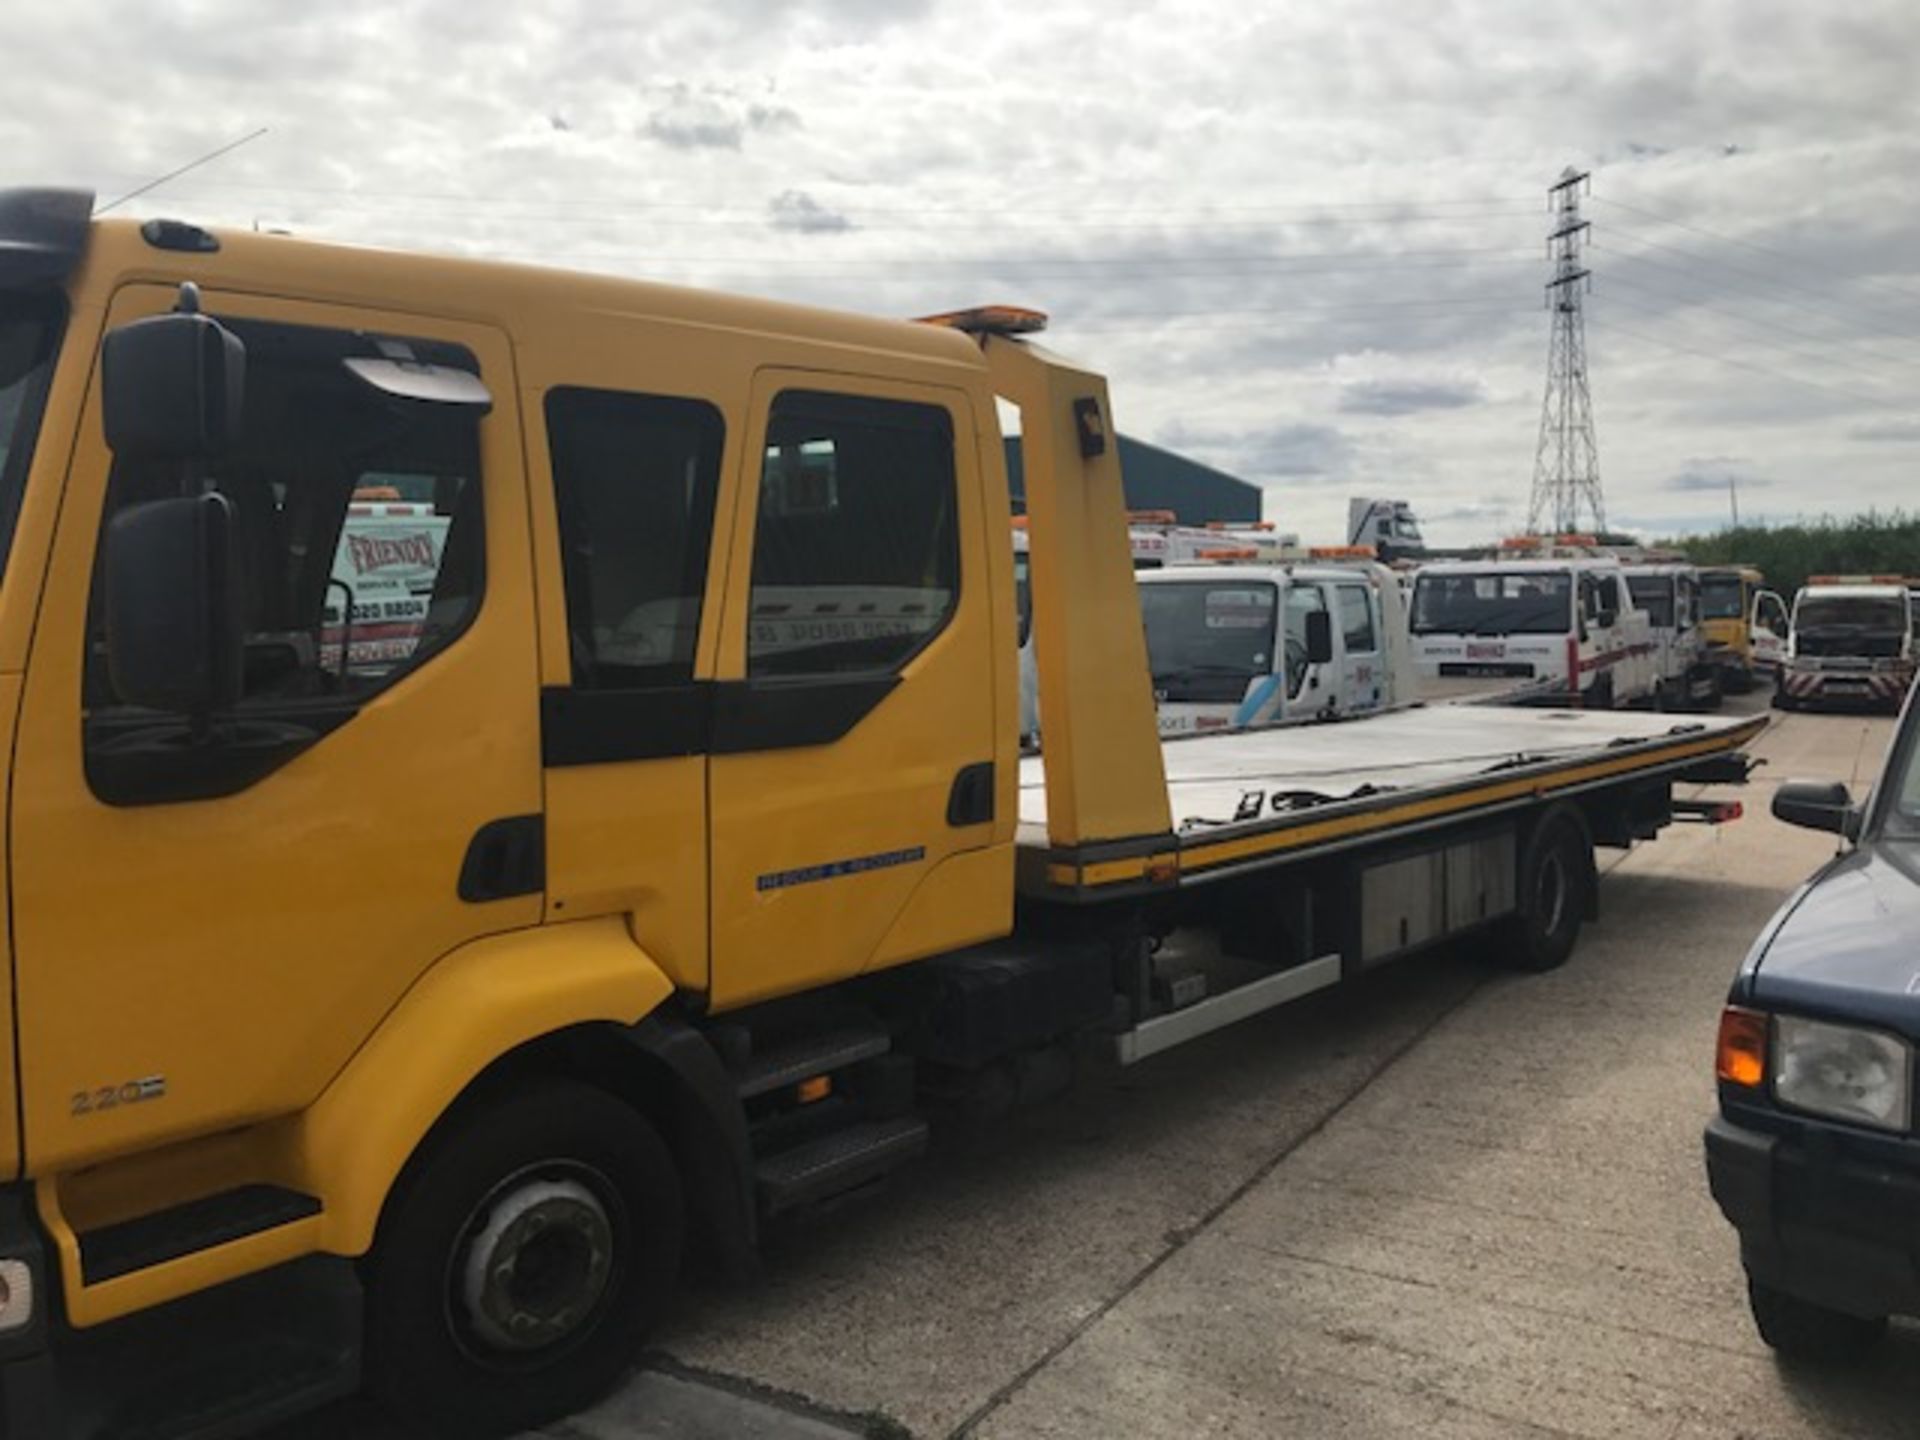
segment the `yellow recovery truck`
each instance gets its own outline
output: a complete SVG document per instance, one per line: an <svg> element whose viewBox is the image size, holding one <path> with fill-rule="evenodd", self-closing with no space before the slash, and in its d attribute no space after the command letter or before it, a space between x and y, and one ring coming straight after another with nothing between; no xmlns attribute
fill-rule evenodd
<svg viewBox="0 0 1920 1440"><path fill-rule="evenodd" d="M618 1379L696 1240L745 1269L767 1218L869 1183L924 1148L934 1106L998 1104L1055 1088L1090 1042L1126 1062L1470 930L1525 967L1557 965L1596 904L1593 850L1731 811L1673 799L1678 780L1742 778L1758 721L1432 708L1326 727L1158 739L1105 384L1018 337L1019 313L900 324L602 277L349 249L162 221L92 222L84 193L0 193L0 753L6 756L0 1158L0 1432L14 1440L233 1435L360 1386L448 1435L509 1431L582 1405ZM996 395L1021 412L1046 755L1018 750L1015 585Z"/></svg>

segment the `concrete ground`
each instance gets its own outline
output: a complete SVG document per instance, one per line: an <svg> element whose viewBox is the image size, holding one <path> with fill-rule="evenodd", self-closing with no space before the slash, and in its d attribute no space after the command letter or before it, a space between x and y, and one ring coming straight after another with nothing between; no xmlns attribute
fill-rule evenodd
<svg viewBox="0 0 1920 1440"><path fill-rule="evenodd" d="M1766 733L1745 821L1716 829L1682 825L1623 859L1608 851L1601 918L1565 969L1541 978L1506 975L1469 950L1430 954L1387 969L1366 985L1269 1014L1128 1071L1092 1077L1072 1096L966 1152L941 1153L882 1193L773 1236L762 1279L737 1290L695 1283L657 1342L654 1366L599 1412L548 1428L553 1440L745 1436L1343 1436L1841 1437L1920 1436L1920 1329L1901 1327L1874 1363L1845 1375L1802 1374L1777 1365L1748 1322L1734 1239L1707 1195L1700 1153L1717 1012L1734 965L1782 896L1832 850L1830 839L1777 824L1765 814L1770 788L1789 775L1869 781L1890 731L1886 720L1793 714ZM391 1435L354 1409L279 1436Z"/></svg>

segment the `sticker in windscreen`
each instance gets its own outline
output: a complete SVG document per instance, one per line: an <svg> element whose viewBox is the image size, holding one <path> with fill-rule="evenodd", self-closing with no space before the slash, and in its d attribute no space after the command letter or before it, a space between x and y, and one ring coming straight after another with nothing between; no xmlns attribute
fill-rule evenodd
<svg viewBox="0 0 1920 1440"><path fill-rule="evenodd" d="M1207 591L1205 605L1205 627L1212 630L1267 629L1272 627L1275 598L1271 588L1258 587L1243 589L1216 589Z"/></svg>

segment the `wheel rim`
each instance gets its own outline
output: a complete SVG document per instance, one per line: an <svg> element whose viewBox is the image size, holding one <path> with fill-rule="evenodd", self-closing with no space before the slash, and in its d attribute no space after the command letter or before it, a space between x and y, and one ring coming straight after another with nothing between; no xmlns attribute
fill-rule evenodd
<svg viewBox="0 0 1920 1440"><path fill-rule="evenodd" d="M1559 932L1566 913L1569 887L1565 860L1561 851L1557 847L1543 856L1537 877L1534 909L1542 936L1553 936Z"/></svg>
<svg viewBox="0 0 1920 1440"><path fill-rule="evenodd" d="M448 1264L448 1304L453 1333L472 1358L493 1368L514 1368L543 1363L570 1349L593 1330L614 1290L624 1257L620 1234L625 1219L614 1186L598 1171L581 1163L535 1166L504 1179L474 1208Z"/></svg>

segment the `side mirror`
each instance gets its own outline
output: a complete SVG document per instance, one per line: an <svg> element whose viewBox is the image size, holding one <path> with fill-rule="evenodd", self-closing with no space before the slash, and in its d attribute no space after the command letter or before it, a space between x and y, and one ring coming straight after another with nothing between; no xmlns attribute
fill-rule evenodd
<svg viewBox="0 0 1920 1440"><path fill-rule="evenodd" d="M1305 636L1308 662L1314 664L1325 663L1333 658L1333 648L1330 611L1316 610L1307 613L1305 619Z"/></svg>
<svg viewBox="0 0 1920 1440"><path fill-rule="evenodd" d="M1597 613L1595 617L1596 626L1603 629L1611 628L1617 623L1618 615L1617 610L1602 608Z"/></svg>
<svg viewBox="0 0 1920 1440"><path fill-rule="evenodd" d="M106 442L120 460L196 462L223 454L236 434L242 411L245 361L244 343L212 318L191 310L137 320L110 332L104 341L102 389Z"/></svg>
<svg viewBox="0 0 1920 1440"><path fill-rule="evenodd" d="M224 495L208 494L132 505L113 516L104 538L104 599L107 664L112 683L122 702L201 719L235 704L241 691L243 640L238 612L232 512Z"/></svg>
<svg viewBox="0 0 1920 1440"><path fill-rule="evenodd" d="M1771 804L1772 816L1786 823L1854 838L1858 831L1859 816L1853 805L1848 787L1839 781L1790 781L1778 786Z"/></svg>

